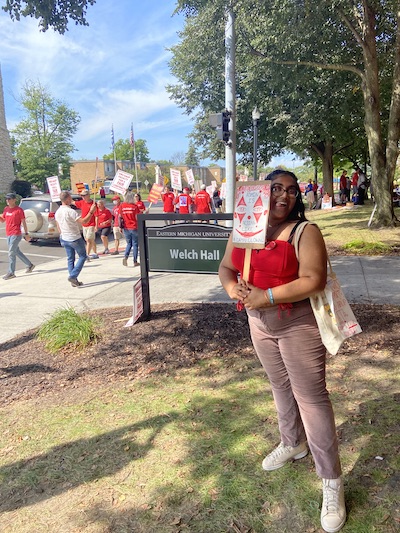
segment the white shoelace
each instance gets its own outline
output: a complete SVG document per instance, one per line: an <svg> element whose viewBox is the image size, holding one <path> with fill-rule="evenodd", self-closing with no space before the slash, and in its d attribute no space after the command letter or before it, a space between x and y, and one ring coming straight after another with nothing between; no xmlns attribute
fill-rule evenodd
<svg viewBox="0 0 400 533"><path fill-rule="evenodd" d="M340 507L340 484L335 488L330 486L329 481L331 480L324 480L323 487L323 497L325 505L326 510L333 513L338 514Z"/></svg>
<svg viewBox="0 0 400 533"><path fill-rule="evenodd" d="M281 442L276 449L271 452L271 454L269 454L268 458L275 459L287 452L290 452L292 448L290 446L286 446Z"/></svg>

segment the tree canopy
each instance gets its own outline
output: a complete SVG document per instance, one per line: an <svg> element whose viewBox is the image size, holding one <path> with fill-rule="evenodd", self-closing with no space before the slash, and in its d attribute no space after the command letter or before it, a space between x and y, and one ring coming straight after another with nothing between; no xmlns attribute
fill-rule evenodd
<svg viewBox="0 0 400 533"><path fill-rule="evenodd" d="M199 159L198 155L197 150L192 140L189 144L188 150L186 153L185 160L185 164L189 166L199 166Z"/></svg>
<svg viewBox="0 0 400 533"><path fill-rule="evenodd" d="M307 131L314 136L314 148L332 142L342 150L346 145L345 123L353 134L354 142L350 160L360 163L370 160L372 181L376 198L378 223L385 225L394 223L391 189L398 152L400 113L400 38L398 1L363 0L356 3L350 0L331 0L327 2L312 2L308 0L267 0L259 3L248 0L232 3L225 0L180 0L177 7L187 15L185 27L181 35L181 43L174 48L171 67L179 83L170 88L173 99L196 117L195 135L199 138L204 127L203 139L212 134L205 129L205 117L208 112L222 109L224 45L224 14L229 6L236 16L237 49L237 115L238 149L245 153L252 153L244 146L251 133L250 121L251 109L256 103L268 120L268 136L263 139L260 126L260 149L263 157L269 157L296 138L306 149L310 144L310 136L303 137ZM364 133L368 143L368 156L362 158ZM194 40L195 46L190 45L190 38ZM361 121L364 126L364 132L360 129ZM292 105L297 101L297 111ZM330 104L324 106L324 98ZM210 56L210 65L205 65Z"/></svg>
<svg viewBox="0 0 400 533"><path fill-rule="evenodd" d="M118 139L115 143L115 156L117 160L134 161L134 157L136 153L136 162L146 163L150 162L149 153L145 139L135 139L134 144L134 148L130 143L130 139ZM103 155L103 159L114 160L114 152Z"/></svg>
<svg viewBox="0 0 400 533"><path fill-rule="evenodd" d="M71 109L63 102L55 99L46 88L39 83L29 81L23 86L20 102L27 115L11 132L13 139L13 145L17 161L17 169L18 177L35 184L43 190L47 178L58 174L58 165L61 164L63 168L69 168L70 154L75 150L72 139L77 130L80 119L78 113Z"/></svg>
<svg viewBox="0 0 400 533"><path fill-rule="evenodd" d="M21 17L31 17L39 20L39 27L44 33L51 27L62 35L68 30L68 24L71 19L77 25L88 25L85 17L88 6L96 4L96 0L50 0L46 1L34 0L6 0L6 5L1 8L8 13L13 20L20 20Z"/></svg>

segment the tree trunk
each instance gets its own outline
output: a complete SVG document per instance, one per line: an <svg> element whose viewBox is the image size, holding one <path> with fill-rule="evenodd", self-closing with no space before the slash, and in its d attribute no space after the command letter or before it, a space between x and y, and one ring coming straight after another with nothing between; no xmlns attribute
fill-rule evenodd
<svg viewBox="0 0 400 533"><path fill-rule="evenodd" d="M365 110L365 128L368 142L371 166L371 182L376 205L376 222L378 226L387 226L394 225L396 220L394 214L392 198L392 185L394 174L394 166L387 161L382 133L380 108L379 71L376 48L375 15L370 6L365 2L364 20L365 24L365 34L363 46L364 68L364 75L362 86ZM394 85L393 92L399 90Z"/></svg>
<svg viewBox="0 0 400 533"><path fill-rule="evenodd" d="M333 144L332 139L331 140L318 143L313 143L311 147L322 161L323 182L324 192L328 194L332 197L332 205L334 205L333 180Z"/></svg>

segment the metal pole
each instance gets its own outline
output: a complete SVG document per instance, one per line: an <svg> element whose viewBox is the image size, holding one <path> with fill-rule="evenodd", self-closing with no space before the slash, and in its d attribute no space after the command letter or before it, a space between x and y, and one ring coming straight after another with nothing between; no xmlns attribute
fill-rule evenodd
<svg viewBox="0 0 400 533"><path fill-rule="evenodd" d="M137 166L136 155L135 142L133 146L134 152L134 165L135 169L136 187L137 193L139 193L138 177L137 170Z"/></svg>
<svg viewBox="0 0 400 533"><path fill-rule="evenodd" d="M258 141L258 121L256 118L254 121L253 119L254 135L253 158L253 179L255 182L258 178L257 177L257 161Z"/></svg>
<svg viewBox="0 0 400 533"><path fill-rule="evenodd" d="M231 117L229 126L230 134L230 141L226 145L225 152L226 174L226 213L233 213L234 206L236 175L236 100L235 65L235 17L232 8L228 8L225 31L225 106L227 110L231 112Z"/></svg>

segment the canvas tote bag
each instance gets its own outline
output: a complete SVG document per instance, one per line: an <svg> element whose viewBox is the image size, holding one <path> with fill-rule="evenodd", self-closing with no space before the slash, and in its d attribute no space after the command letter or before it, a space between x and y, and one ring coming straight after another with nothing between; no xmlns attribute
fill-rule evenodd
<svg viewBox="0 0 400 533"><path fill-rule="evenodd" d="M362 332L362 330L353 313L341 288L328 257L328 262L327 283L324 290L310 297L310 301L323 343L330 354L336 355L343 341L352 336ZM296 229L293 242L295 249L297 259L298 257L298 248L300 238L305 226L310 223L306 221L299 224Z"/></svg>

